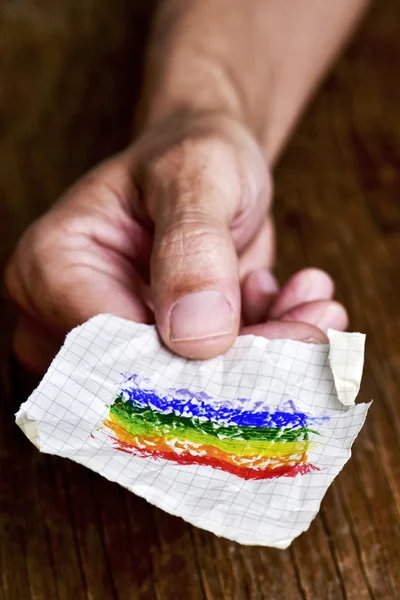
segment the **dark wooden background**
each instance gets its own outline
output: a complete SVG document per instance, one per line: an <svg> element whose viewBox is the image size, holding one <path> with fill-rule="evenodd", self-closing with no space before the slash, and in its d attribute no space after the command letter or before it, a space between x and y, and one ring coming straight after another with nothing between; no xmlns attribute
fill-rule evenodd
<svg viewBox="0 0 400 600"><path fill-rule="evenodd" d="M400 13L398 0L377 1L360 32L309 109L276 172L276 214L279 236L278 271L282 279L299 268L309 264L327 269L337 281L339 298L349 307L352 329L367 332L367 354L361 401L375 400L350 462L327 493L319 515L310 528L287 551L243 547L194 528L70 461L40 455L14 424L13 414L33 383L27 375L8 358L12 316L3 295L1 299L0 375L2 388L0 408L0 600L263 599L289 600L400 599L400 83ZM139 87L142 51L151 3L126 0L0 0L0 256L2 265L23 227L49 206L66 186L99 159L122 147L129 137L131 113Z"/></svg>

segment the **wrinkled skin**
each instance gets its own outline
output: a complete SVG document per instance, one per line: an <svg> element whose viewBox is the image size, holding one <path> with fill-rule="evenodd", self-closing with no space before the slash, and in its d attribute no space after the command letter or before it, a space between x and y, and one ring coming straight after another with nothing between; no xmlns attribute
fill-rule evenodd
<svg viewBox="0 0 400 600"><path fill-rule="evenodd" d="M63 338L70 329L99 313L110 313L142 323L156 323L164 343L177 353L192 358L208 358L228 350L239 332L325 343L327 328L344 329L348 323L345 309L332 300L333 284L328 275L313 268L295 274L280 291L270 270L273 260L273 228L270 216L272 185L263 154L249 131L238 122L224 118L210 118L187 125L168 122L146 131L133 146L93 170L70 189L50 211L32 225L23 236L6 270L7 288L20 309L14 349L20 360L31 369L43 372L62 343Z"/></svg>

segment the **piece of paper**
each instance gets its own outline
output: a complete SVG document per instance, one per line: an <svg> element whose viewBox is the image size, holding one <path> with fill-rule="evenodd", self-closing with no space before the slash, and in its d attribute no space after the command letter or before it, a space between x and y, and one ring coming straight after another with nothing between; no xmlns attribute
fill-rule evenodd
<svg viewBox="0 0 400 600"><path fill-rule="evenodd" d="M309 344L287 340L269 340L254 336L241 336L226 354L207 361L189 361L172 354L160 342L155 327L137 324L109 315L100 315L72 331L39 386L16 414L17 423L28 437L41 451L69 458L118 483L162 509L195 525L241 543L286 548L296 536L308 528L328 487L350 457L350 448L364 422L369 405L344 406L338 399L334 382L351 402L358 389L361 377L364 335L333 333L334 346Z"/></svg>

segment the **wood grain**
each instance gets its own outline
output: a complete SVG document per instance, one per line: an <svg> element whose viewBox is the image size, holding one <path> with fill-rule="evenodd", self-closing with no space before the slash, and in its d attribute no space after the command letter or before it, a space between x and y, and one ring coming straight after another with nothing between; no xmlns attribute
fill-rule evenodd
<svg viewBox="0 0 400 600"><path fill-rule="evenodd" d="M0 411L0 600L244 599L293 600L387 600L400 598L400 203L400 88L397 81L400 56L400 20L397 0L376 3L356 37L311 105L276 172L275 214L278 232L278 275L283 279L306 264L324 268L336 278L338 296L349 309L352 329L367 332L367 358L360 399L375 400L364 428L355 444L353 457L327 493L320 513L309 529L285 551L262 548L243 547L187 525L84 468L64 460L38 454L14 424L13 414L35 383L10 357L11 311L3 293L1 299L0 373L2 388ZM3 265L20 231L51 204L64 188L94 163L123 146L131 129L131 111L139 90L143 46L153 3L121 0L106 4L88 0L49 1L16 0L0 3L0 260Z"/></svg>

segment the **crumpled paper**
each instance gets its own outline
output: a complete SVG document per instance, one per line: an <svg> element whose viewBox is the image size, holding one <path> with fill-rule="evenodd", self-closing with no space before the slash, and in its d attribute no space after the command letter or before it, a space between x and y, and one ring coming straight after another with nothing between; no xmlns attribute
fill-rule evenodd
<svg viewBox="0 0 400 600"><path fill-rule="evenodd" d="M155 327L138 324L108 315L99 315L72 331L38 387L15 415L17 424L40 451L69 458L90 468L110 480L116 482L160 508L197 526L240 543L285 548L310 525L330 484L350 457L352 444L364 423L370 404L354 405L362 374L365 335L330 331L330 345L307 344L288 340L269 340L254 336L241 336L226 354L207 361L190 361L172 354L160 342Z"/></svg>

